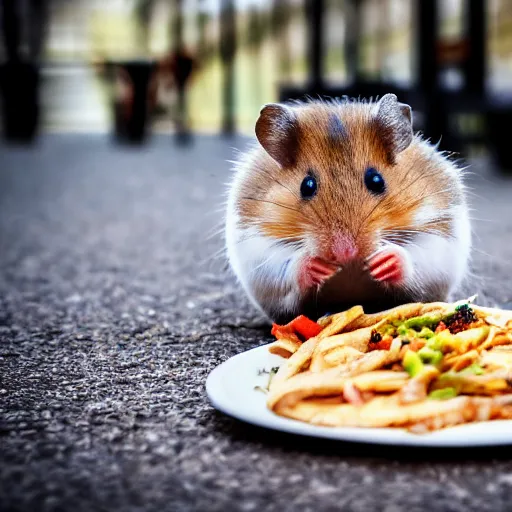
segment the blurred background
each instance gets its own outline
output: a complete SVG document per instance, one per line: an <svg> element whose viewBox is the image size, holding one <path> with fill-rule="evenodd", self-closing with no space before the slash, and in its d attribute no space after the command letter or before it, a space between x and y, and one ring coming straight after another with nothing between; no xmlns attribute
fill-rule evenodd
<svg viewBox="0 0 512 512"><path fill-rule="evenodd" d="M154 133L174 135L180 142L193 142L193 134L251 134L260 108L263 103L305 96L374 96L393 91L416 110L415 127L448 149L466 154L490 153L501 170L512 168L511 157L507 147L512 117L512 0L79 0L2 0L1 74L2 123L4 139L10 142L33 142L43 132L72 132L113 134L117 142L143 143Z"/></svg>

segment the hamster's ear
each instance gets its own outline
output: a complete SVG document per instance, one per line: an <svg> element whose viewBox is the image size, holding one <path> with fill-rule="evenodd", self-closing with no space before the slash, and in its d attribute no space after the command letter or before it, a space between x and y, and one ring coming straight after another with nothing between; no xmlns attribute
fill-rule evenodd
<svg viewBox="0 0 512 512"><path fill-rule="evenodd" d="M283 167L293 166L296 162L298 147L298 123L296 115L291 108L278 104L268 104L263 107L255 128L257 139L270 156Z"/></svg>
<svg viewBox="0 0 512 512"><path fill-rule="evenodd" d="M377 112L376 119L380 136L383 141L388 152L390 161L394 162L396 155L406 149L411 143L413 138L412 117L411 106L397 102L397 96L393 94L385 94L377 104Z"/></svg>

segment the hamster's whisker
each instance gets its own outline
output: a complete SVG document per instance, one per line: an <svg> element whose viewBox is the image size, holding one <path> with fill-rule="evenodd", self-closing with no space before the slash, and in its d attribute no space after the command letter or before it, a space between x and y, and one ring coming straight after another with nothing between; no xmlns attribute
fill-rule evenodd
<svg viewBox="0 0 512 512"><path fill-rule="evenodd" d="M249 275L253 274L259 270L261 268L267 265L272 259L276 257L279 253L276 251L277 252L273 252L268 258L263 261L258 265L250 270Z"/></svg>
<svg viewBox="0 0 512 512"><path fill-rule="evenodd" d="M245 196L240 199L245 200L258 202L272 204L276 206L296 212L300 214L302 214L302 212L298 209L278 203L273 201L260 199L253 197Z"/></svg>
<svg viewBox="0 0 512 512"><path fill-rule="evenodd" d="M382 239L390 242L395 243L412 244L411 237L414 237L416 235L427 234L431 234L441 236L446 236L446 234L441 231L437 229L419 229L409 228L405 229L399 228L393 229L384 229L380 231L383 233ZM426 224L425 227L429 227Z"/></svg>
<svg viewBox="0 0 512 512"><path fill-rule="evenodd" d="M325 225L326 223L326 217L320 214L319 210L315 207L314 202L315 201L311 201L309 204L321 222L321 223Z"/></svg>
<svg viewBox="0 0 512 512"><path fill-rule="evenodd" d="M264 170L265 174L273 181L288 191L295 198L300 200L301 199L298 193L295 192L276 178L269 172L271 171ZM325 219L321 214L320 216L319 210L315 207L314 202L310 202L309 204L315 213L322 222L325 223Z"/></svg>
<svg viewBox="0 0 512 512"><path fill-rule="evenodd" d="M375 211L381 204L382 203L378 202L376 204L364 218L360 221L359 226L357 230L355 238L358 239L361 230L367 221Z"/></svg>
<svg viewBox="0 0 512 512"><path fill-rule="evenodd" d="M368 220L378 207L382 206L382 202L377 202L376 204L364 218L360 222L359 227L356 233L356 240L359 235L362 228L366 225L366 221ZM387 197L392 197L399 196L408 188L414 184L417 180L412 181L400 190L394 194ZM404 177L404 181L406 181L410 174L414 169L414 165L410 165L408 171ZM431 173L432 175L435 173Z"/></svg>
<svg viewBox="0 0 512 512"><path fill-rule="evenodd" d="M199 261L199 266L202 266L201 267L205 265L210 264L219 259L226 254L226 250L223 246L222 248L207 256L203 259Z"/></svg>
<svg viewBox="0 0 512 512"><path fill-rule="evenodd" d="M216 237L225 232L225 226L223 225L222 227L218 226L217 228L213 228L211 232L211 233L206 236L205 240L209 240L208 241Z"/></svg>
<svg viewBox="0 0 512 512"><path fill-rule="evenodd" d="M428 179L440 174L440 171L436 169L436 170L426 173L422 174L419 178L413 180L408 183L403 187L392 195L395 196L400 196L409 188L420 181L424 179ZM411 165L405 177L404 178L404 182L406 179L409 175L415 168Z"/></svg>
<svg viewBox="0 0 512 512"><path fill-rule="evenodd" d="M299 199L299 195L292 191L289 187L285 185L281 182L274 176L272 175L270 171L266 170L264 171L267 177L268 176L271 180L275 182L279 185L284 188L292 194L295 198Z"/></svg>
<svg viewBox="0 0 512 512"><path fill-rule="evenodd" d="M250 274L252 274L257 271L261 268L265 266L273 259L277 256L281 256L279 250L275 250L273 249L277 249L279 245L285 245L287 244L282 244L279 242L275 244L269 249L272 251L269 257L267 258L258 265L252 269L250 270ZM284 275L282 279L283 281L284 277Z"/></svg>

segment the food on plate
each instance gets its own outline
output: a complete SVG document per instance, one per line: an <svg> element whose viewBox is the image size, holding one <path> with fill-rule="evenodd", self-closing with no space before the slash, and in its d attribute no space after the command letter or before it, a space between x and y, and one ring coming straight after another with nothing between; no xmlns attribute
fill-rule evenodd
<svg viewBox="0 0 512 512"><path fill-rule="evenodd" d="M361 306L314 321L302 316L284 326L274 325L272 332L278 339L268 347L270 352L282 356L285 360L271 380L267 397L267 407L279 415L318 425L356 427L402 427L420 433L464 423L512 418L512 311L477 306L473 297L465 301L408 304L375 314L365 314Z"/></svg>

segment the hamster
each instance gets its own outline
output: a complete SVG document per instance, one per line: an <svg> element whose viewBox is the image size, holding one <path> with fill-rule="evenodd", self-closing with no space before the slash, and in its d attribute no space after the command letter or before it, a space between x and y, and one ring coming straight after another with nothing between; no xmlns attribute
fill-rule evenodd
<svg viewBox="0 0 512 512"><path fill-rule="evenodd" d="M434 146L413 133L411 107L399 102L394 94L386 94L377 102L347 100L299 102L290 104L268 104L262 108L255 128L257 143L236 161L234 177L229 188L225 228L226 248L230 265L251 301L273 322L286 322L300 313L314 318L357 304L363 304L366 311L375 311L407 302L447 300L465 277L470 256L471 228L462 171Z"/></svg>

